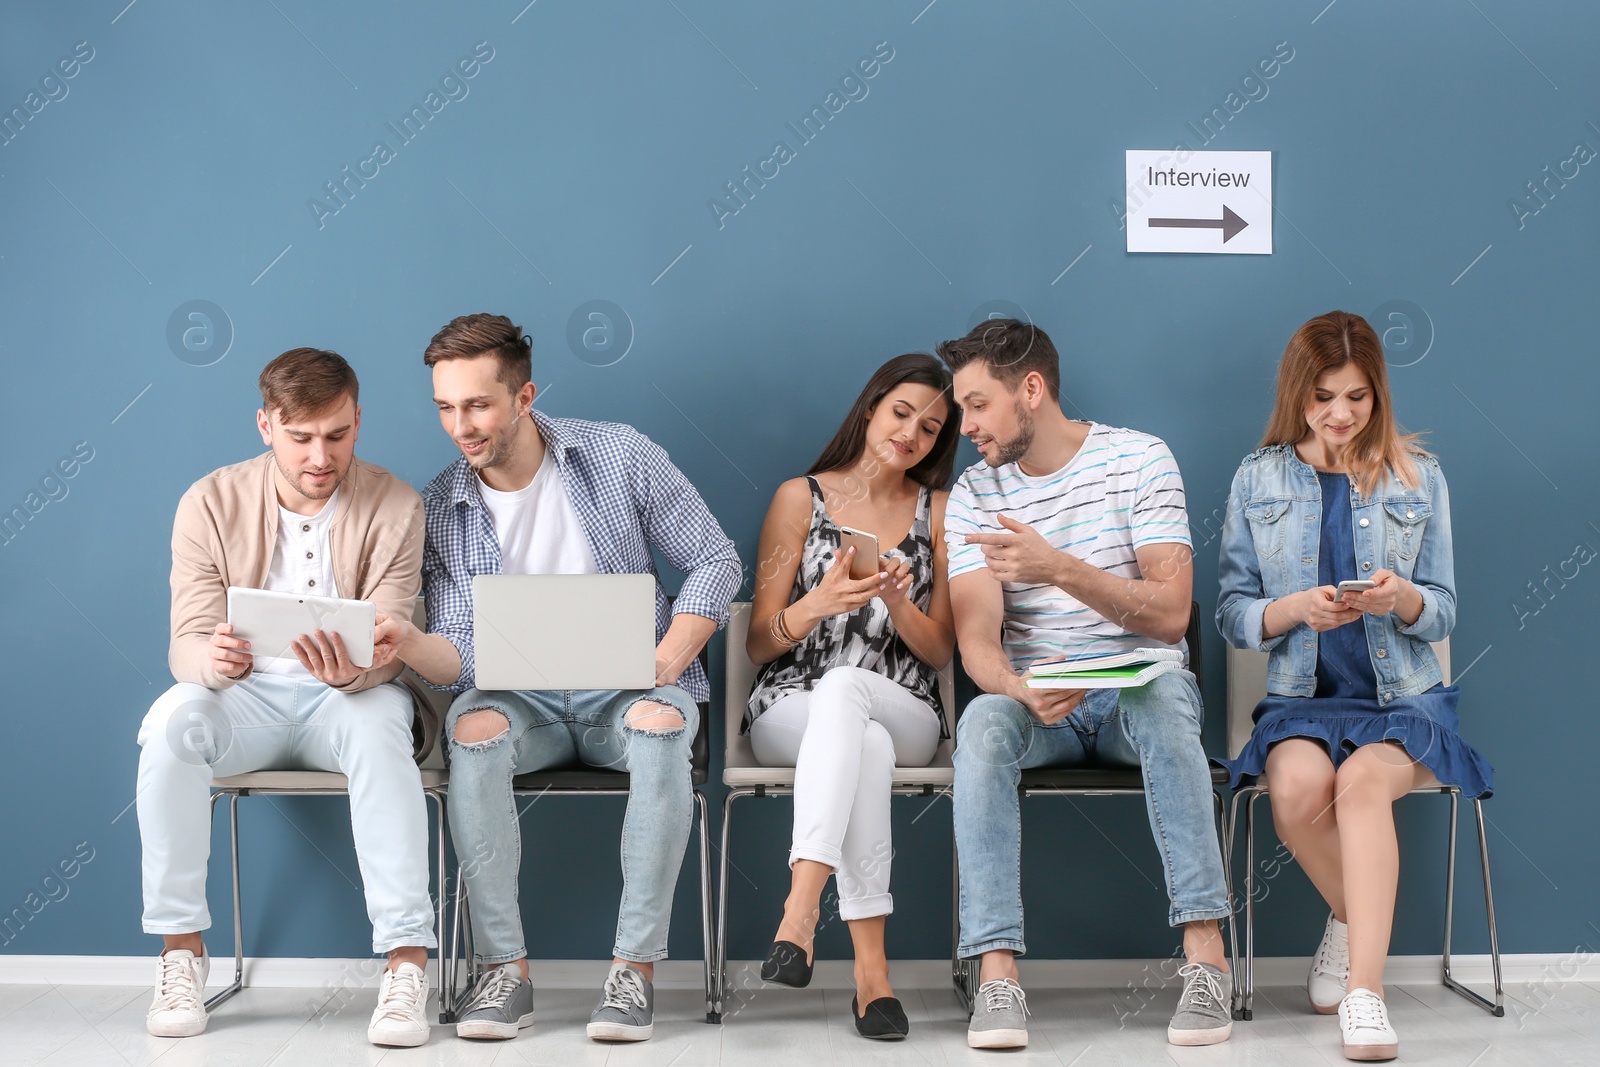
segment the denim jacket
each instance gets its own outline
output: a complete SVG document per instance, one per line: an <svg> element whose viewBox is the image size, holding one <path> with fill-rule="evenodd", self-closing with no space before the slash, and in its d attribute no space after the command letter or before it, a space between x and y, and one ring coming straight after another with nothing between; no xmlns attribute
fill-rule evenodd
<svg viewBox="0 0 1600 1067"><path fill-rule="evenodd" d="M1219 573L1221 593L1216 614L1217 627L1231 646L1268 651L1268 692L1284 696L1314 696L1319 635L1303 623L1276 637L1263 639L1263 615L1271 600L1317 586L1321 519L1321 489L1315 470L1299 458L1291 444L1260 449L1243 460L1233 481L1222 534ZM1440 667L1429 643L1444 639L1453 629L1456 611L1452 542L1447 487L1436 458L1417 456L1420 484L1413 490L1389 472L1372 498L1362 498L1352 486L1352 511L1358 575L1364 578L1384 567L1416 585L1424 605L1415 623L1407 627L1396 614L1362 617L1381 703L1422 692L1443 681Z"/></svg>

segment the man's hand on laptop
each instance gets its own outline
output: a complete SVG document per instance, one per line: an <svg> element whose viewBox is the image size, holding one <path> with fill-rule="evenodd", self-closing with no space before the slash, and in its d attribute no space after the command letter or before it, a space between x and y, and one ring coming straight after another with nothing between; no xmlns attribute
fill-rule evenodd
<svg viewBox="0 0 1600 1067"><path fill-rule="evenodd" d="M1089 690L1061 689L1040 689L1028 688L1019 674L1015 679L1010 695L1024 705L1044 725L1053 725L1067 718L1077 707L1087 694Z"/></svg>
<svg viewBox="0 0 1600 1067"><path fill-rule="evenodd" d="M210 639L210 658L213 669L225 677L239 681L253 670L253 658L249 651L249 641L231 636L234 628L228 623L220 623L215 629Z"/></svg>
<svg viewBox="0 0 1600 1067"><path fill-rule="evenodd" d="M1008 533L968 534L965 543L981 545L990 571L998 581L1031 584L1059 584L1064 554L1054 548L1032 527L1018 522L1003 514L998 514L998 520Z"/></svg>
<svg viewBox="0 0 1600 1067"><path fill-rule="evenodd" d="M318 680L330 686L339 686L354 680L367 670L352 664L341 637L337 632L330 634L318 629L314 634L302 634L291 645L300 663ZM378 666L376 647L374 653L374 667Z"/></svg>

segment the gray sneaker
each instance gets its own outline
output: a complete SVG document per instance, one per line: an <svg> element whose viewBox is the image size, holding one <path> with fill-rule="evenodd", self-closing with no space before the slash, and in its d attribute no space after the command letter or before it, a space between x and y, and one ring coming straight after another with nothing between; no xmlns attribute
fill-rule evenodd
<svg viewBox="0 0 1600 1067"><path fill-rule="evenodd" d="M1182 1046L1210 1045L1228 1040L1232 1029L1232 977L1215 966L1203 963L1191 963L1181 967L1178 973L1185 981L1177 1010L1169 1025L1168 1036L1170 1044Z"/></svg>
<svg viewBox="0 0 1600 1067"><path fill-rule="evenodd" d="M532 983L521 976L520 970L513 962L492 968L480 978L456 1024L456 1033L462 1038L506 1040L516 1036L520 1028L531 1026L534 1019Z"/></svg>
<svg viewBox="0 0 1600 1067"><path fill-rule="evenodd" d="M618 963L613 965L605 982L602 1000L592 1014L587 1027L587 1035L590 1039L606 1041L646 1041L653 1033L653 986L637 968Z"/></svg>
<svg viewBox="0 0 1600 1067"><path fill-rule="evenodd" d="M1019 1048L1028 1046L1026 997L1020 985L1012 978L990 980L979 987L967 1033L968 1045L973 1048Z"/></svg>

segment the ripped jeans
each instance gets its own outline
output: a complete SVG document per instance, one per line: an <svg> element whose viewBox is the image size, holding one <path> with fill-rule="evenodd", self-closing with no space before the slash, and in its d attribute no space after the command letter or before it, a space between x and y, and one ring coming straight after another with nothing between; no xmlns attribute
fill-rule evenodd
<svg viewBox="0 0 1600 1067"><path fill-rule="evenodd" d="M690 746L699 725L699 707L683 689L671 686L631 691L466 691L453 702L446 721L450 778L448 813L453 841L469 893L475 958L488 966L527 956L518 897L521 843L517 804L512 792L513 775L577 765L629 772L630 792L621 840L623 887L613 956L635 962L653 962L666 958L672 897L693 822ZM502 714L510 728L484 742L457 741L456 724L464 716L480 709ZM630 711L642 701L675 707L684 725L646 730L627 725Z"/></svg>

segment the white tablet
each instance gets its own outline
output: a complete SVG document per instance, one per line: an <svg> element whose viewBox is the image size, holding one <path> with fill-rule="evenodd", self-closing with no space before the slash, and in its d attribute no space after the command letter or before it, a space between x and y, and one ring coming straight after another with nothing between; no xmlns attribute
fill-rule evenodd
<svg viewBox="0 0 1600 1067"><path fill-rule="evenodd" d="M297 660L292 644L295 639L320 629L329 635L338 632L354 666L370 669L373 661L374 632L376 609L371 601L315 596L230 586L227 591L227 620L234 628L233 636L249 641L251 656Z"/></svg>

